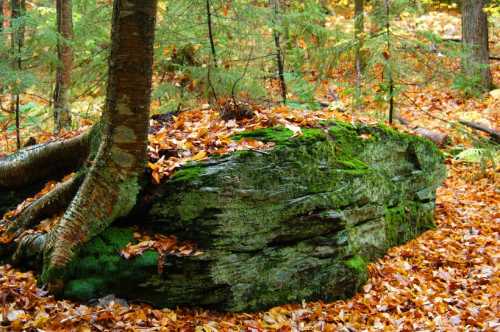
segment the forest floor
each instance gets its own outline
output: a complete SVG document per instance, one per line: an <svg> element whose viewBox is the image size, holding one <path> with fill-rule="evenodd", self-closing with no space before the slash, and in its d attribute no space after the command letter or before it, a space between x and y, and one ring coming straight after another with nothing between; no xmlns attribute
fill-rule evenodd
<svg viewBox="0 0 500 332"><path fill-rule="evenodd" d="M369 265L370 280L353 299L328 303L317 301L275 307L267 311L254 313L227 314L199 309L156 309L147 305L129 304L122 300L109 297L103 299L95 306L55 299L36 286L36 277L30 272L22 272L9 266L0 266L0 331L140 331L380 331L500 331L500 217L499 164L473 153L473 142L478 134L458 125L457 119L480 121L492 127L500 124L500 95L499 91L477 98L466 98L451 89L430 85L422 87L415 87L406 92L411 98L398 104L398 113L410 122L409 126L395 125L398 129L412 132L418 126L447 133L452 143L442 151L447 155L448 177L437 193L436 227L404 245L391 249L385 257ZM257 110L254 118L242 121L223 121L216 112L206 107L182 113L167 123L152 122L149 153L150 159L149 167L154 181L163 182L179 166L191 160L201 160L212 154L221 154L240 149L266 149L265 144L256 140L231 141L230 136L245 129L283 125L300 135L300 126L311 126L321 120L331 118L368 123L380 122L379 105L368 100L362 113L355 113L324 110L316 111L292 110L285 107ZM500 85L500 65L497 61L492 67L496 84ZM454 157L450 151L458 146L469 151L460 158ZM46 133L29 133L41 141L54 138ZM165 157L163 151L177 150L176 156ZM4 145L0 151L7 152L12 149ZM349 100L342 100L348 110Z"/></svg>

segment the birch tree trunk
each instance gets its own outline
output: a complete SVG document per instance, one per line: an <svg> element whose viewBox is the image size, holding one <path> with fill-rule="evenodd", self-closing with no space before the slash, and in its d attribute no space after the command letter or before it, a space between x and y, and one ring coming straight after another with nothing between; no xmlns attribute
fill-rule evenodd
<svg viewBox="0 0 500 332"><path fill-rule="evenodd" d="M44 246L44 264L41 281L48 284L50 290L56 291L62 287L61 281L67 264L72 260L79 247L104 230L117 218L127 215L135 204L140 188L140 179L144 172L147 155L147 140L152 74L154 31L157 0L115 0L112 23L112 42L108 78L106 107L101 119L101 141L95 158L82 184L59 223L48 233Z"/></svg>

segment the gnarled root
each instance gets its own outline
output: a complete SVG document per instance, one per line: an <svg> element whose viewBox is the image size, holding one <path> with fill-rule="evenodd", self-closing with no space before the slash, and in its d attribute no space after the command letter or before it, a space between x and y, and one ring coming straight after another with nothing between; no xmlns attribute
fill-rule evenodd
<svg viewBox="0 0 500 332"><path fill-rule="evenodd" d="M15 238L28 229L34 226L39 221L67 208L77 191L83 179L83 174L80 173L74 177L61 183L57 184L55 188L26 207L7 228L7 236Z"/></svg>
<svg viewBox="0 0 500 332"><path fill-rule="evenodd" d="M72 260L77 249L84 243L107 228L117 218L127 215L134 206L140 189L138 176L121 173L118 169L113 169L106 167L101 168L94 165L89 172L77 193L60 221L47 235L43 250L43 272L41 278L42 283L47 283L52 291L57 292L57 287L62 285L61 277L67 264Z"/></svg>
<svg viewBox="0 0 500 332"><path fill-rule="evenodd" d="M24 235L17 240L18 244L12 257L13 264L20 264L23 262L28 262L32 264L38 264L42 261L41 256L46 240L47 234L35 233L29 233Z"/></svg>
<svg viewBox="0 0 500 332"><path fill-rule="evenodd" d="M65 140L51 142L28 147L12 155L6 157L0 160L0 189L15 189L41 181L67 174L79 168L85 161L89 155L91 136L92 130L75 137Z"/></svg>

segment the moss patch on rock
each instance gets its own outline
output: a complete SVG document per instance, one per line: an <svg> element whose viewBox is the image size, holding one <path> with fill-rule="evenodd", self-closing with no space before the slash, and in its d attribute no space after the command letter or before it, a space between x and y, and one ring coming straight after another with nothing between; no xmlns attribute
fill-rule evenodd
<svg viewBox="0 0 500 332"><path fill-rule="evenodd" d="M156 253L150 252L129 261L119 256L119 250L133 239L131 228L110 228L92 241L83 249L67 277L65 295L81 299L93 298L110 293L163 306L192 305L235 311L256 310L284 303L316 299L330 300L352 296L367 279L366 264L383 255L389 247L403 243L432 227L435 192L446 174L442 155L432 143L382 126L358 127L339 122L325 122L318 128L303 129L303 136L293 137L292 131L278 127L240 133L232 139L252 138L277 144L274 148L265 152L245 151L188 165L180 169L170 180L153 191L153 202L140 222L142 226L159 233L176 235L179 239L195 241L205 254L195 257L165 257L163 274L158 274Z"/></svg>

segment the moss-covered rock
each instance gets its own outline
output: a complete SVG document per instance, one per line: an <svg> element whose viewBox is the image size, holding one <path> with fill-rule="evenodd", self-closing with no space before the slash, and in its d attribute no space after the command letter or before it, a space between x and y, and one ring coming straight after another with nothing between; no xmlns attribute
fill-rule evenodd
<svg viewBox="0 0 500 332"><path fill-rule="evenodd" d="M272 150L243 152L186 166L177 172L171 180L155 189L145 216L134 221L156 232L176 235L179 239L195 241L205 254L194 257L166 256L162 274L158 273L156 252L149 252L128 261L119 256L119 249L133 241L132 230L125 228L110 228L87 245L72 265L67 277L65 296L88 299L111 293L161 306L192 305L235 311L260 309L274 305L308 299L330 300L350 296L356 292L367 277L366 264L384 254L389 247L403 243L433 226L435 191L445 177L442 155L431 142L383 127L355 127L342 123L325 123L321 128L305 129L303 136L292 137L292 132L285 128L264 129L240 134L235 139L249 137L277 143Z"/></svg>

